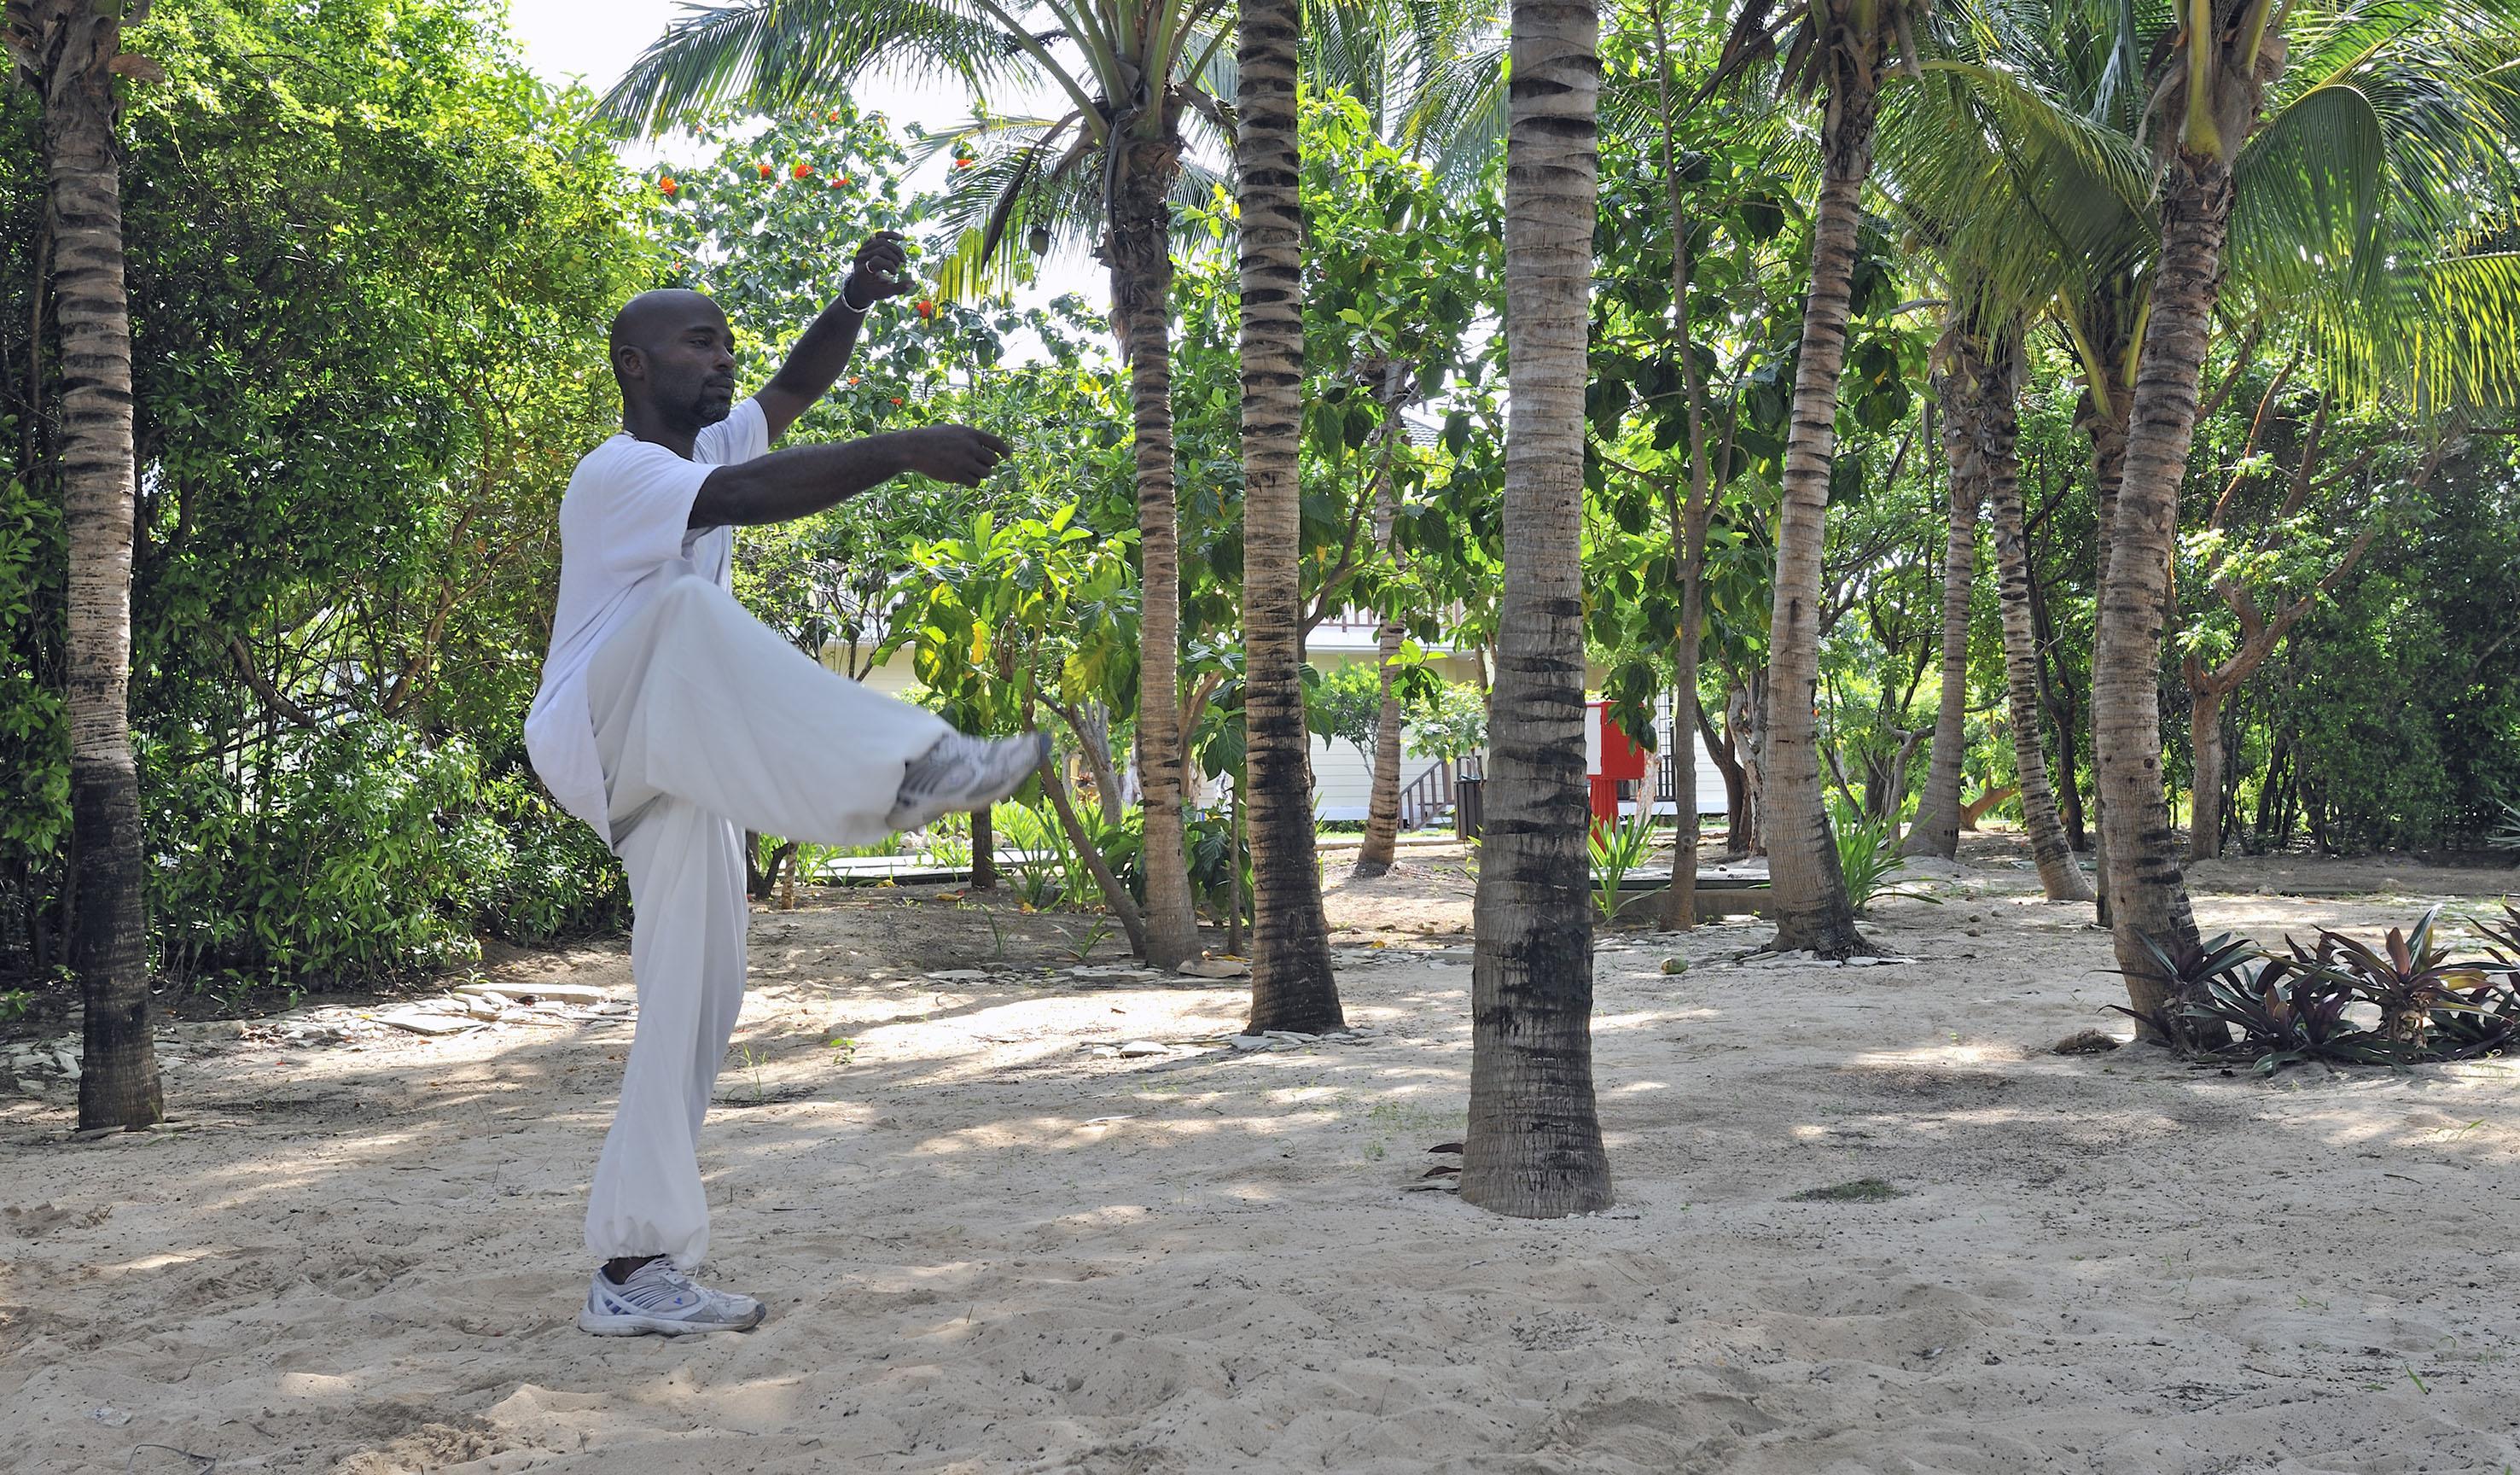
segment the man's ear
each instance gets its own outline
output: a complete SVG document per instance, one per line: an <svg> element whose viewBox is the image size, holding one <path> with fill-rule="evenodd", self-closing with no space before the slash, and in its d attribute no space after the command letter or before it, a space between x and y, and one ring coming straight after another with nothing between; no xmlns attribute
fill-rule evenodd
<svg viewBox="0 0 2520 1475"><path fill-rule="evenodd" d="M644 351L638 347L625 346L614 352L612 366L617 379L625 383L646 378L647 361Z"/></svg>

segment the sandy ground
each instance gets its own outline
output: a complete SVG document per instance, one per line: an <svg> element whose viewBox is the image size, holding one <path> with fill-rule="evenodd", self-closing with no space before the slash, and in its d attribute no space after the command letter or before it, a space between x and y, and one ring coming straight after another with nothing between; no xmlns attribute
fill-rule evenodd
<svg viewBox="0 0 2520 1475"><path fill-rule="evenodd" d="M608 1341L578 1334L580 1202L632 1024L621 1011L541 1007L438 1039L403 1034L344 1007L174 1035L170 1130L73 1143L63 1084L38 1079L0 1097L0 1467L10 1471L472 1471L1436 1472L2503 1472L2520 1463L2510 1204L2520 1129L2510 1061L2368 1075L2228 1076L2136 1050L2066 1058L2043 1047L2078 1028L2121 1026L2105 942L2077 909L2039 902L2017 848L1975 838L1938 904L1884 902L1871 933L1913 963L1856 970L1733 961L1766 935L1747 919L1682 938L1608 933L1598 953L1598 1076L1620 1201L1593 1219L1510 1222L1414 1185L1462 1126L1467 1075L1468 885L1457 853L1414 853L1392 878L1332 889L1353 1040L1238 1051L1239 985L1070 972L1052 919L1002 919L904 893L828 894L754 921L755 989L703 1150L716 1221L713 1272L771 1301L772 1319L746 1336ZM2210 866L2198 900L2207 925L2257 934L2409 919L2424 899L2520 889L2520 874L2292 860ZM488 972L517 992L562 981L628 989L620 948L508 958ZM1796 1193L1870 1177L1900 1193L1880 1202L1801 1201Z"/></svg>

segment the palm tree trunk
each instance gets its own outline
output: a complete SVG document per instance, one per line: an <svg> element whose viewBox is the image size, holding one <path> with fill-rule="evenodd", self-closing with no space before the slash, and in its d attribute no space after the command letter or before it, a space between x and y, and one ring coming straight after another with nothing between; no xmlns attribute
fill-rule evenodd
<svg viewBox="0 0 2520 1475"><path fill-rule="evenodd" d="M70 756L72 911L69 962L80 982L84 1015L79 1128L138 1128L163 1119L162 1091L155 1060L147 966L142 816L128 727L131 583L135 506L131 347L115 130L119 104L111 65L119 53L123 7L73 0L13 1L7 6L11 50L41 99L50 273L61 349L60 447L68 551L66 657Z"/></svg>
<svg viewBox="0 0 2520 1475"><path fill-rule="evenodd" d="M2099 600L2093 689L2107 896L2116 954L2145 1037L2172 1043L2184 1030L2168 1012L2175 985L2154 960L2145 940L2177 958L2193 955L2200 942L2173 837L2163 780L2158 703L2160 660L2179 499L2194 430L2199 371L2206 355L2232 197L2229 169L2218 160L2182 151L2174 159L2163 197L2160 263L2132 399L2132 419Z"/></svg>
<svg viewBox="0 0 2520 1475"><path fill-rule="evenodd" d="M1300 267L1303 241L1295 81L1301 0L1242 0L1238 23L1239 108L1238 142L1245 547L1244 590L1248 815L1254 875L1251 1007L1247 1033L1282 1030L1319 1034L1344 1027L1332 969L1315 851L1310 748L1302 675L1299 571L1300 512L1298 465L1303 347ZM1228 898L1238 908L1238 867Z"/></svg>
<svg viewBox="0 0 2520 1475"><path fill-rule="evenodd" d="M1394 691L1391 664L1400 653L1406 631L1387 612L1376 630L1380 703L1377 713L1367 826L1352 874L1363 879L1386 874L1395 858L1400 816L1400 778L1405 739L1402 706ZM1400 400L1405 369L1394 363L1386 366L1380 400L1383 412L1375 479L1374 535L1387 560L1399 561L1396 531L1400 491L1390 464L1402 428Z"/></svg>
<svg viewBox="0 0 2520 1475"><path fill-rule="evenodd" d="M1472 991L1473 1057L1461 1198L1494 1212L1536 1219L1598 1211L1612 1202L1609 1171L1595 1103L1590 1034L1593 969L1584 724L1585 655L1580 563L1591 248L1598 179L1598 16L1591 0L1514 0L1511 17L1511 94L1507 177L1507 338L1511 390L1504 510L1505 578L1500 613L1482 862L1477 885Z"/></svg>
<svg viewBox="0 0 2520 1475"><path fill-rule="evenodd" d="M1947 310L1947 324L1935 355L1940 371L1936 380L1950 478L1946 560L1944 578L1941 686L1927 781L1912 829L1900 852L1905 855L1955 859L1961 816L1970 602L1974 583L1978 514L1988 484L1982 418L1990 387L1976 377L1990 367L1965 321L1966 309L1956 303Z"/></svg>
<svg viewBox="0 0 2520 1475"><path fill-rule="evenodd" d="M1669 34L1662 4L1655 0L1651 8L1655 41L1660 156L1672 240L1673 346L1683 366L1689 461L1688 494L1673 521L1682 603L1674 670L1673 751L1665 759L1672 766L1675 817L1671 882L1662 896L1659 920L1666 929L1686 931L1694 928L1700 820L1697 810L1698 684L1704 625L1704 553L1714 482L1707 438L1705 379L1694 350L1689 295L1694 281L1688 218L1678 164ZM1651 816L1650 792L1644 812Z"/></svg>
<svg viewBox="0 0 2520 1475"><path fill-rule="evenodd" d="M2124 476L2126 450L2132 422L2133 387L2120 378L2118 366L2125 361L2127 346L2113 340L2100 344L2101 376L2077 414L2092 443L2095 512L2095 594L2107 586L2115 544L2116 509ZM2093 757L2093 782L2091 810L2095 875L2095 918L2102 927L2111 926L2111 896L2106 829L2106 800L2099 778L2099 755L2102 745L2100 712L2096 698L2097 669L2095 618L2093 677L2094 699L2090 715ZM2116 319L2131 318L2131 313L2109 315Z"/></svg>
<svg viewBox="0 0 2520 1475"><path fill-rule="evenodd" d="M1144 811L1147 958L1156 968L1171 969L1198 953L1198 942L1184 841L1185 747L1178 684L1180 581L1175 466L1170 399L1168 192L1179 167L1180 141L1167 130L1161 139L1116 138L1112 147L1125 149L1107 248L1116 325L1130 367L1142 575L1142 645L1137 735Z"/></svg>
<svg viewBox="0 0 2520 1475"><path fill-rule="evenodd" d="M149 932L141 858L139 768L131 756L131 527L134 523L134 448L131 444L131 306L123 280L123 202L112 135L119 105L111 65L121 50L122 5L13 0L7 8L11 49L42 100L46 227L53 243L51 285L61 342L61 497L68 546L68 720L70 724L70 959L84 1010L77 1107L79 1128L141 1128L165 1116L149 1005Z"/></svg>
<svg viewBox="0 0 2520 1475"><path fill-rule="evenodd" d="M2019 392L2022 368L2017 325L1986 343L1993 353L1971 372L1983 392L1946 413L1966 414L1982 465L1993 520L2008 707L2019 793L2035 862L2047 899L2090 901L2093 897L2076 864L2058 815L2045 753L2039 684L2039 660L2030 596L2029 564L2017 454Z"/></svg>
<svg viewBox="0 0 2520 1475"><path fill-rule="evenodd" d="M1807 949L1837 959L1865 950L1848 900L1822 794L1816 713L1825 515L1864 183L1870 169L1879 42L1870 38L1853 43L1869 51L1868 63L1843 68L1828 100L1830 119L1822 131L1823 170L1814 227L1812 281L1803 325L1781 491L1770 638L1770 666L1762 807L1778 932L1769 945L1777 951Z"/></svg>
<svg viewBox="0 0 2520 1475"><path fill-rule="evenodd" d="M1361 879L1386 875L1394 861L1400 817L1400 776L1405 739L1402 704L1394 688L1391 665L1401 651L1405 632L1400 625L1387 620L1377 629L1380 703L1377 713L1366 831L1351 874Z"/></svg>

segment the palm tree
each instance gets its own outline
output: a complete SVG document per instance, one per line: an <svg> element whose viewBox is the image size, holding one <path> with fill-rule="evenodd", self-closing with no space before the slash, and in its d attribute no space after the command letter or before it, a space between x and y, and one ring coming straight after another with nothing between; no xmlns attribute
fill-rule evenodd
<svg viewBox="0 0 2520 1475"><path fill-rule="evenodd" d="M2092 898L2068 846L2048 771L2038 686L2038 660L2029 586L2029 564L2017 452L2019 389L2023 366L2022 326L2018 316L2007 316L1987 328L1972 323L1965 307L1955 309L1939 381L1954 482L1975 482L1971 499L1983 494L1993 514L2008 708L2019 797L2037 869L2047 899L2088 901Z"/></svg>
<svg viewBox="0 0 2520 1475"><path fill-rule="evenodd" d="M1498 675L1490 696L1492 760L1475 915L1472 1077L1461 1193L1465 1201L1513 1217L1556 1217L1598 1210L1612 1202L1608 1166L1595 1105L1590 1039L1593 976L1584 718L1585 655L1580 563L1591 245L1598 176L1598 15L1591 0L1514 0L1511 21L1512 90L1507 176L1507 348L1511 387L1505 493L1506 572L1498 637Z"/></svg>
<svg viewBox="0 0 2520 1475"><path fill-rule="evenodd" d="M1039 254L1062 235L1093 228L1110 278L1113 325L1130 369L1144 606L1137 732L1144 806L1148 961L1168 969L1198 951L1184 842L1186 748L1180 687L1179 541L1170 389L1171 197L1185 178L1186 120L1222 128L1232 88L1219 19L1225 0L1136 0L1122 7L1058 0L744 0L686 11L632 66L606 101L608 110L653 132L688 111L737 101L768 111L825 100L870 69L907 65L957 77L977 92L1004 83L1024 82L1054 91L1066 105L1056 116L981 116L968 132L994 146L957 195L970 228L939 278L948 294L968 293L1019 269L1007 248L1017 242Z"/></svg>
<svg viewBox="0 0 2520 1475"><path fill-rule="evenodd" d="M2520 261L2467 246L2482 202L2509 199L2511 161L2501 151L2520 102L2507 80L2520 35L2500 13L2384 1L2288 14L2283 31L2270 30L2265 8L2191 6L2143 25L2114 10L2095 20L2075 9L1972 8L1951 55L1924 65L1952 86L1916 89L1921 107L1887 129L1891 193L1947 234L1936 250L1998 300L2053 317L2085 371L2081 422L2092 444L2108 706L2094 697L2103 912L2148 1037L2174 1033L2147 935L2174 955L2196 943L2161 791L2157 709L2160 629L2167 618L2168 563L2210 314L2221 300L2227 234L2240 318L2299 321L2341 387L2437 403L2491 397L2520 382L2512 345ZM2165 60L2147 80L2134 59L2148 52Z"/></svg>
<svg viewBox="0 0 2520 1475"><path fill-rule="evenodd" d="M1245 720L1250 783L1247 809L1253 869L1252 999L1247 1031L1328 1032L1344 1024L1332 970L1314 842L1310 748L1302 676L1299 459L1303 356L1301 259L1303 245L1296 85L1301 0L1241 0L1238 23L1238 172L1244 488Z"/></svg>
<svg viewBox="0 0 2520 1475"><path fill-rule="evenodd" d="M1963 424L1958 414L1985 364L1963 362L1966 310L1948 308L1945 332L1934 352L1934 381L1942 413L1942 433L1950 460L1940 691L1927 779L1915 820L1902 848L1903 855L1956 858L1960 820L1970 606L1974 584L1978 517L1986 490L1986 474L1978 457L1978 428Z"/></svg>
<svg viewBox="0 0 2520 1475"><path fill-rule="evenodd" d="M2160 643L2170 607L2169 567L2198 404L2197 388L2226 276L2226 245L2237 245L2254 280L2277 292L2296 287L2311 315L2342 344L2361 344L2372 365L2401 364L2434 379L2484 371L2504 360L2470 309L2447 336L2474 343L2443 359L2413 358L2368 328L2435 308L2438 255L2412 248L2448 221L2470 216L2460 193L2507 174L2512 98L2506 82L2471 86L2477 61L2505 68L2514 31L2433 6L2379 4L2321 15L2290 13L2288 25L2259 0L2190 0L2162 48L2164 59L2139 129L2162 157L2159 251L2133 386L2131 424L2100 594L2093 675L2099 788L2111 821L2103 832L2114 944L2135 1009L2156 1035L2184 1037L2172 1009L2177 985L2156 959L2193 955L2199 944L2163 791L2159 726ZM2294 42L2303 42L2306 89L2278 91ZM2235 221L2234 204L2250 175L2269 184ZM2244 150L2273 97L2276 118L2257 145ZM2301 245L2327 258L2314 271L2301 264Z"/></svg>
<svg viewBox="0 0 2520 1475"><path fill-rule="evenodd" d="M1870 171L1880 82L1894 55L1913 63L1912 0L1805 0L1778 20L1775 0L1747 0L1737 16L1716 82L1776 52L1776 35L1790 25L1795 33L1785 52L1784 78L1801 96L1823 96L1820 145L1822 173L1813 226L1812 275L1800 342L1781 486L1770 645L1764 808L1777 932L1771 947L1843 958L1866 947L1855 926L1822 796L1816 706L1825 515L1864 185Z"/></svg>
<svg viewBox="0 0 2520 1475"><path fill-rule="evenodd" d="M116 129L120 108L117 75L162 77L153 63L121 52L123 5L86 0L7 0L6 41L17 77L40 98L47 179L45 229L61 350L60 452L68 559L66 643L74 868L70 963L80 982L84 1017L78 1125L83 1129L143 1127L163 1117L161 1085L155 1061L146 955L141 806L128 727L131 569L135 506L131 350Z"/></svg>

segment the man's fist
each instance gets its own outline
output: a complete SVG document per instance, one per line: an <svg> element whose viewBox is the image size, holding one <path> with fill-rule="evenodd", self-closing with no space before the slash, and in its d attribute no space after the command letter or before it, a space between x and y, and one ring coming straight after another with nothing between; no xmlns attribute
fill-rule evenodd
<svg viewBox="0 0 2520 1475"><path fill-rule="evenodd" d="M879 231L869 238L857 251L843 294L851 303L862 302L870 306L882 300L911 292L915 285L906 269L907 255L904 238L899 232Z"/></svg>
<svg viewBox="0 0 2520 1475"><path fill-rule="evenodd" d="M900 438L904 469L940 481L975 487L991 474L1012 449L1009 443L995 435L965 425L948 424L914 429L893 433Z"/></svg>

